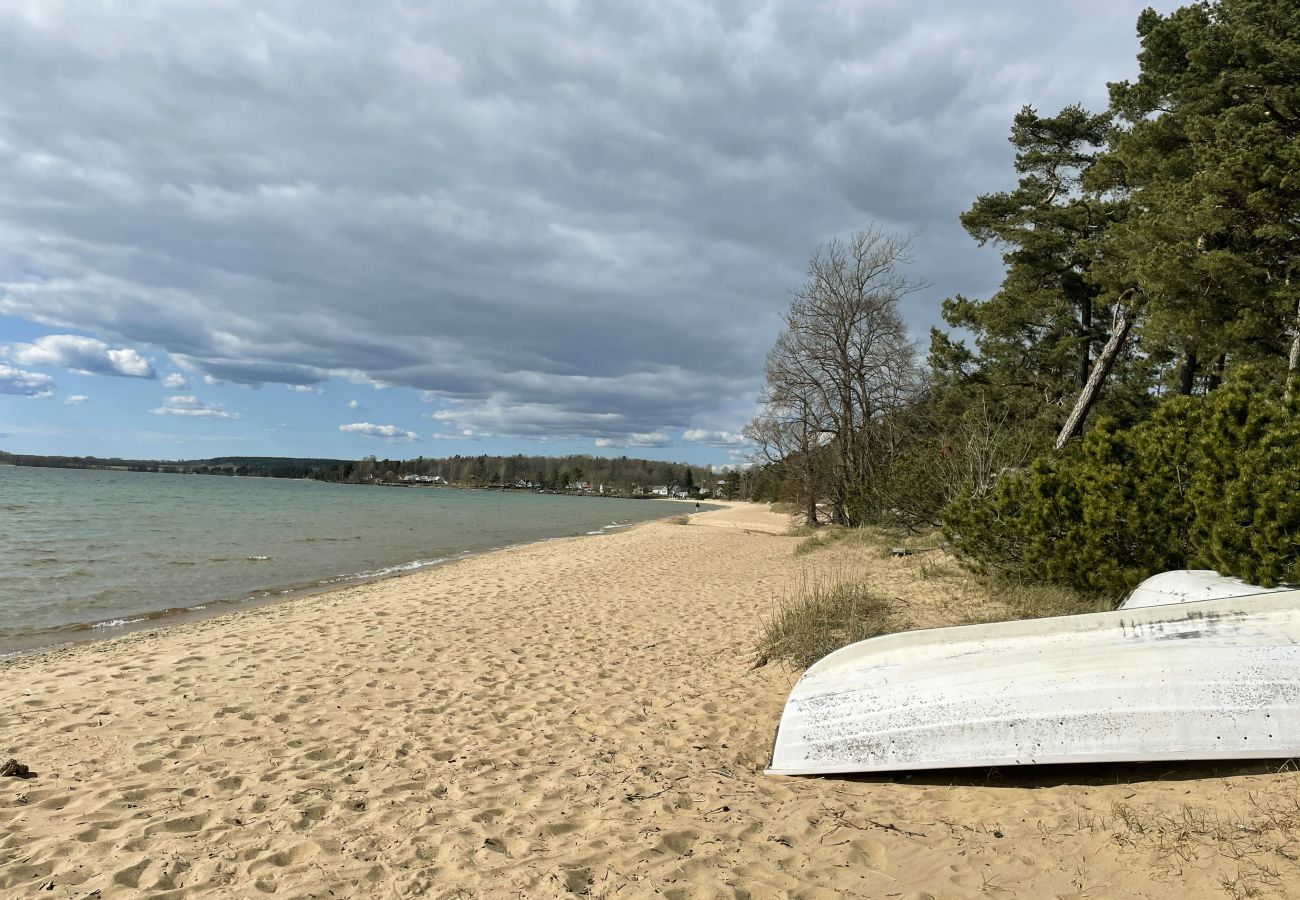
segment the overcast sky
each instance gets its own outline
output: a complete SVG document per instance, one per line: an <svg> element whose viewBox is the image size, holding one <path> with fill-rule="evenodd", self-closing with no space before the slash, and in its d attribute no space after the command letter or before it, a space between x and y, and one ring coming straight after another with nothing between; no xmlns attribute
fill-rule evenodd
<svg viewBox="0 0 1300 900"><path fill-rule="evenodd" d="M911 274L932 286L907 300L906 320L921 341L949 294L987 295L1001 278L997 251L977 248L956 220L979 194L1011 185L1010 118L1025 103L1050 113L1073 100L1104 108L1107 82L1135 74L1137 3L1102 0L767 2L303 2L6 0L0 13L0 450L171 458L224 454L405 457L508 452L630 454L720 464L735 458L780 316L816 245L870 223L918 235Z"/></svg>

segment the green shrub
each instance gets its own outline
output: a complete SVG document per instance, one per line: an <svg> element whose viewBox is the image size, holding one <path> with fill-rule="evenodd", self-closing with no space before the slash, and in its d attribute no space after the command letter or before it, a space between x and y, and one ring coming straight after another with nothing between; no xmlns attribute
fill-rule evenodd
<svg viewBox="0 0 1300 900"><path fill-rule="evenodd" d="M1127 429L1105 420L1060 456L1039 459L1027 470L1005 476L986 497L963 496L949 508L944 527L955 548L979 570L1034 581L1065 584L1085 592L1123 593L1153 573L1180 568L1212 568L1263 585L1300 579L1300 496L1293 487L1300 465L1300 424L1295 403L1283 397L1280 386L1257 370L1245 369L1207 397L1178 397L1160 404L1149 418Z"/></svg>
<svg viewBox="0 0 1300 900"><path fill-rule="evenodd" d="M1251 378L1215 392L1205 418L1202 467L1195 475L1193 495L1197 511L1191 528L1195 550L1191 557L1192 566L1216 569L1264 586L1300 580L1300 495L1297 491L1297 479L1300 475L1300 404L1280 398L1280 388L1261 383L1261 373L1251 372Z"/></svg>

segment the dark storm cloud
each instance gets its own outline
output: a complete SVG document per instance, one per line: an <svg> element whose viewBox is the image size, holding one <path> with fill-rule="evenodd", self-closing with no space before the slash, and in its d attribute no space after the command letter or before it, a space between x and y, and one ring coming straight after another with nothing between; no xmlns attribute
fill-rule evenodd
<svg viewBox="0 0 1300 900"><path fill-rule="evenodd" d="M163 8L122 0L92 5L35 0L1 8L0 159L8 175L0 191L0 312L169 352L180 365L225 382L313 385L333 376L434 392L445 425L481 434L586 436L633 445L691 425L732 430L761 376L761 361L809 252L822 240L871 222L918 235L915 272L933 285L907 312L917 335L937 320L937 300L950 292L985 293L998 281L997 259L962 236L955 217L979 194L1011 179L1005 135L1020 104L1104 103L1104 81L1130 74L1137 4L1009 0L973 9L949 3L534 3L492 4L205 3Z"/></svg>

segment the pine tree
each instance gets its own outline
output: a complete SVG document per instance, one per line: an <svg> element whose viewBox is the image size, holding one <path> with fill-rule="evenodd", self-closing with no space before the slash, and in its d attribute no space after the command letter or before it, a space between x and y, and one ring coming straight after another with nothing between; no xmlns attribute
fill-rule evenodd
<svg viewBox="0 0 1300 900"><path fill-rule="evenodd" d="M1111 294L1130 290L1143 306L1140 340L1144 354L1167 367L1172 388L1189 394L1201 378L1209 386L1217 382L1226 359L1268 361L1280 371L1290 355L1292 370L1300 369L1300 280L1300 144L1300 7L1291 0L1222 0L1190 5L1163 16L1151 10L1142 13L1136 26L1142 42L1139 78L1111 85L1111 108L1119 124L1087 181L1092 190L1127 197L1129 215L1106 235L1098 279Z"/></svg>
<svg viewBox="0 0 1300 900"><path fill-rule="evenodd" d="M1039 406L1044 401L1058 406L1081 388L1091 369L1094 348L1106 339L1104 309L1098 309L1098 288L1088 280L1096 236L1114 217L1114 203L1081 194L1081 180L1106 137L1108 121L1105 115L1092 115L1076 104L1051 117L1040 116L1032 107L1024 107L1014 118L1010 141L1016 149L1015 168L1020 180L1014 190L981 196L961 218L963 226L981 245L991 243L1003 248L1007 272L1000 290L986 301L975 301L959 296L944 303L945 320L975 333L984 375L991 380L1023 387Z"/></svg>

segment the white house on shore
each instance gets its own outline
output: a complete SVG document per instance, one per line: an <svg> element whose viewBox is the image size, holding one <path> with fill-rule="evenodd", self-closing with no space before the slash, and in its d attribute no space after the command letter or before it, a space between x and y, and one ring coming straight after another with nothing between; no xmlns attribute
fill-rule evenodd
<svg viewBox="0 0 1300 900"><path fill-rule="evenodd" d="M424 475L408 474L401 477L403 482L411 483L434 484L449 484L442 476L436 475L432 476Z"/></svg>

